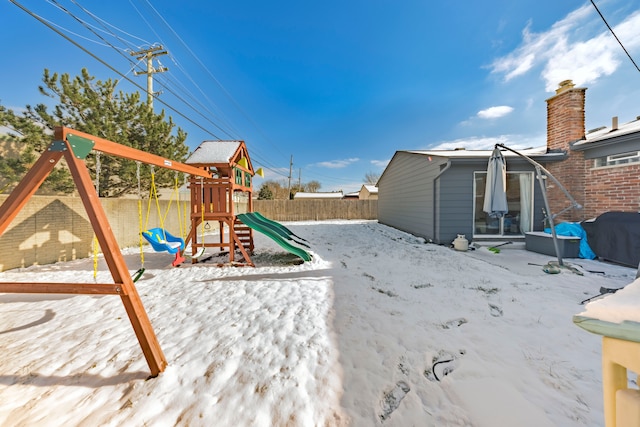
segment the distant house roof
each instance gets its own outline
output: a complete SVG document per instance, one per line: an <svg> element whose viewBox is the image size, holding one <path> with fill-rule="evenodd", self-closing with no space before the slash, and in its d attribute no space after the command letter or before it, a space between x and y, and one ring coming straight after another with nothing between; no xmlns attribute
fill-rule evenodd
<svg viewBox="0 0 640 427"><path fill-rule="evenodd" d="M190 164L206 164L229 163L232 158L242 143L242 141L203 141L188 158L185 163Z"/></svg>
<svg viewBox="0 0 640 427"><path fill-rule="evenodd" d="M343 191L337 192L317 192L313 193L309 192L298 192L294 195L294 199L339 199L343 198Z"/></svg>
<svg viewBox="0 0 640 427"><path fill-rule="evenodd" d="M359 198L359 191L355 191L357 192L352 192L344 194L344 198Z"/></svg>
<svg viewBox="0 0 640 427"><path fill-rule="evenodd" d="M636 118L636 120L619 125L616 129L604 126L590 131L585 135L585 139L579 140L572 144L572 148L579 151L588 149L594 146L602 145L615 139L618 140L624 139L625 136L631 136L638 137L634 134L640 134L640 118Z"/></svg>
<svg viewBox="0 0 640 427"><path fill-rule="evenodd" d="M367 190L369 193L376 194L378 193L378 187L377 187L374 185L363 185L363 188Z"/></svg>

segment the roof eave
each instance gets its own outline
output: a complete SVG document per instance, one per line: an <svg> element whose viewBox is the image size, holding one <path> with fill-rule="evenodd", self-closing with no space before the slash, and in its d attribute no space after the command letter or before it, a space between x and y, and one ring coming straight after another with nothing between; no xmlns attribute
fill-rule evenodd
<svg viewBox="0 0 640 427"><path fill-rule="evenodd" d="M596 148L617 144L628 142L639 139L640 137L640 132L633 132L625 134L614 136L604 139L599 139L594 141L590 141L583 139L577 140L569 144L572 151L584 151Z"/></svg>

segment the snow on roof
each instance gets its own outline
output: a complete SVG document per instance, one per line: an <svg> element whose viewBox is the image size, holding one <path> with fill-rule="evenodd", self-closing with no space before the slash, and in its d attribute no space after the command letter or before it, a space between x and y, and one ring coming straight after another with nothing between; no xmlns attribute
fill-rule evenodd
<svg viewBox="0 0 640 427"><path fill-rule="evenodd" d="M343 198L342 190L338 192L314 192L316 193L308 192L298 192L294 195L294 199L339 199Z"/></svg>
<svg viewBox="0 0 640 427"><path fill-rule="evenodd" d="M494 150L472 150L460 149L458 150L406 150L406 152L425 155L455 158L489 158ZM546 152L546 146L523 149L517 149L516 151L529 157L533 156L548 155L555 154ZM507 150L501 150L504 157L514 157L518 155Z"/></svg>
<svg viewBox="0 0 640 427"><path fill-rule="evenodd" d="M572 145L575 147L583 147L590 144L602 141L637 132L640 132L640 119L636 118L636 120L618 126L618 129L614 130L610 127L601 127L588 132L585 137L585 140L581 140Z"/></svg>
<svg viewBox="0 0 640 427"><path fill-rule="evenodd" d="M368 189L366 190L370 192L368 193L378 193L378 188L374 185L363 185L363 188Z"/></svg>
<svg viewBox="0 0 640 427"><path fill-rule="evenodd" d="M190 164L203 164L228 163L239 147L242 141L221 141L216 140L212 141L203 141L188 158L185 163Z"/></svg>

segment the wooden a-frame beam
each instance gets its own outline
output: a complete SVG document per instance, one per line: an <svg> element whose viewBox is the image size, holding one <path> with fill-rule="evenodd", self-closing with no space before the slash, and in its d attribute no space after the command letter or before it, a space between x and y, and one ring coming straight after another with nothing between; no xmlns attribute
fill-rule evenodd
<svg viewBox="0 0 640 427"><path fill-rule="evenodd" d="M89 134L65 127L56 127L54 131L54 138L58 141L67 141L69 135L71 135L90 140L94 143L93 150L99 151L108 154L157 166L164 168L207 178L211 178L211 173L203 169L178 162L159 156L152 154Z"/></svg>
<svg viewBox="0 0 640 427"><path fill-rule="evenodd" d="M101 205L91 177L83 159L76 158L71 149L65 152L65 157L94 231L99 242L106 262L115 283L121 285L121 291L120 296L151 371L152 376L156 376L166 368L167 363L144 307L130 275L125 261L113 232L110 226L105 212Z"/></svg>
<svg viewBox="0 0 640 427"><path fill-rule="evenodd" d="M5 201L0 207L0 235L2 235L11 222L41 185L61 158L63 153L59 151L45 151L23 178L20 184L13 190Z"/></svg>
<svg viewBox="0 0 640 427"><path fill-rule="evenodd" d="M26 293L28 288L28 293L41 294L72 294L117 295L121 294L121 285L109 283L69 283L47 282L28 283L22 282L0 282L0 292L5 293Z"/></svg>
<svg viewBox="0 0 640 427"><path fill-rule="evenodd" d="M96 150L109 154L211 179L211 173L203 169L176 162L88 134L63 127L56 127L55 132L55 140L36 162L0 207L0 236L4 232L51 172L60 159L64 156L113 279L114 284L80 283L26 283L10 282L0 283L0 292L20 293L115 294L120 296L153 377L166 369L167 363L154 331L129 272L95 188L84 160L90 150Z"/></svg>

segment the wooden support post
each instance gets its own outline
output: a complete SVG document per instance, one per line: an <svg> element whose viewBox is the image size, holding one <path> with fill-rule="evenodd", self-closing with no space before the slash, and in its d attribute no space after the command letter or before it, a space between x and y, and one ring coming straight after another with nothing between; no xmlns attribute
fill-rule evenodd
<svg viewBox="0 0 640 427"><path fill-rule="evenodd" d="M59 151L46 151L36 162L0 207L0 236L15 218L31 197L41 185L61 158L63 153Z"/></svg>
<svg viewBox="0 0 640 427"><path fill-rule="evenodd" d="M64 156L92 226L102 250L114 283L31 283L9 282L0 283L0 292L22 293L85 294L120 295L122 301L153 377L166 369L167 362L161 349L149 319L138 294L104 210L100 202L84 160L87 154L94 148L117 156L146 162L170 169L205 177L211 176L207 171L175 162L83 133L60 127L55 129L55 140L35 163L0 207L0 236L4 232L51 172L60 159Z"/></svg>
<svg viewBox="0 0 640 427"><path fill-rule="evenodd" d="M138 294L103 208L100 202L89 173L83 160L76 158L71 150L65 151L65 157L85 208L103 253L104 257L115 283L121 285L121 298L150 369L152 376L156 376L165 369L167 363L154 332L149 319Z"/></svg>

